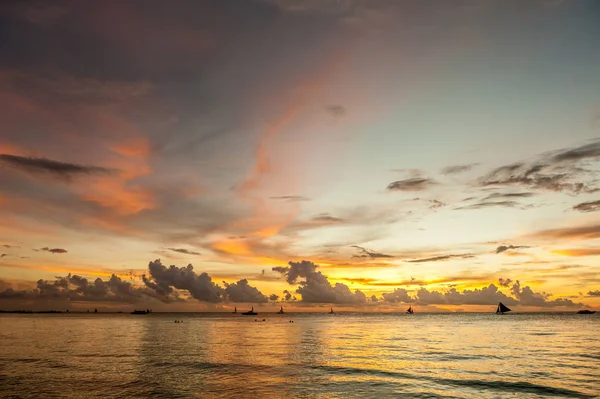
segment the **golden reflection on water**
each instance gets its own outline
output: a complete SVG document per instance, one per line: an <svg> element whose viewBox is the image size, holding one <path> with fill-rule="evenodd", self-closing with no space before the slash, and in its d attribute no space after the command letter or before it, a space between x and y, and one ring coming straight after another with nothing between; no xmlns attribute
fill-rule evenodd
<svg viewBox="0 0 600 399"><path fill-rule="evenodd" d="M600 374L600 344L597 338L600 317L571 315L513 315L502 317L487 314L419 315L338 314L334 315L259 315L266 322L254 322L255 318L229 314L155 314L139 316L125 314L43 315L0 315L0 396L37 397L115 397L244 397L280 398L285 397L388 397L410 394L414 397L449 396L471 398L536 397L588 397L598 394ZM177 318L184 323L172 323Z"/></svg>

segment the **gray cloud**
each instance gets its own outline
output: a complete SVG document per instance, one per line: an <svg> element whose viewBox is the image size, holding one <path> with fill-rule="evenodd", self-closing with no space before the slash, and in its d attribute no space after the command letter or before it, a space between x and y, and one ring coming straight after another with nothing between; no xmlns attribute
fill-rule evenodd
<svg viewBox="0 0 600 399"><path fill-rule="evenodd" d="M530 248L529 246L517 245L519 246L509 245L501 245L496 248L496 254L498 254L504 252L508 250L517 249L521 249Z"/></svg>
<svg viewBox="0 0 600 399"><path fill-rule="evenodd" d="M570 149L562 150L554 154L550 159L557 162L575 162L587 159L600 157L600 141L596 141L589 144L574 148Z"/></svg>
<svg viewBox="0 0 600 399"><path fill-rule="evenodd" d="M478 163L473 163L471 164L455 165L446 167L442 169L441 173L445 175L457 174L472 170L474 167L478 165Z"/></svg>
<svg viewBox="0 0 600 399"><path fill-rule="evenodd" d="M289 284L294 285L299 284L296 293L301 294L302 302L311 303L353 304L359 305L366 303L366 298L365 294L358 290L352 292L345 284L337 283L332 286L326 277L320 272L316 270L318 266L309 261L302 261L300 262L289 262L289 268L285 274L286 280ZM279 267L276 271L288 269Z"/></svg>
<svg viewBox="0 0 600 399"><path fill-rule="evenodd" d="M494 202L482 202L469 205L461 207L455 208L455 210L471 210L484 209L494 207L501 207L516 208L520 206L520 204L514 201L498 201Z"/></svg>
<svg viewBox="0 0 600 399"><path fill-rule="evenodd" d="M114 302L135 303L147 299L155 297L155 293L143 287L135 287L130 283L113 274L107 281L97 278L92 281L78 275L70 275L63 277L56 277L55 281L42 280L38 280L34 289L30 290L16 290L9 287L0 292L0 299L7 300L26 300L35 301L39 300L50 301L91 302Z"/></svg>
<svg viewBox="0 0 600 399"><path fill-rule="evenodd" d="M572 209L577 211L584 212L592 212L599 211L600 209L600 200L596 201L594 201L581 203L574 206L573 207Z"/></svg>
<svg viewBox="0 0 600 399"><path fill-rule="evenodd" d="M147 287L154 291L159 295L163 297L168 297L176 293L174 289L187 291L194 298L199 301L214 303L218 303L226 301L237 302L251 302L258 303L267 301L267 297L262 294L256 288L249 285L246 279L242 279L236 283L228 284L224 288L213 282L210 276L205 272L197 274L191 264L186 267L179 267L173 266L167 267L162 264L160 260L156 260L149 263L149 276L143 275L142 278Z"/></svg>
<svg viewBox="0 0 600 399"><path fill-rule="evenodd" d="M392 191L423 191L425 190L433 185L437 184L434 180L427 178L416 177L397 181L391 183L387 186L387 190Z"/></svg>
<svg viewBox="0 0 600 399"><path fill-rule="evenodd" d="M529 192L512 192L510 193L493 193L484 198L484 202L485 201L492 199L498 199L523 198L527 198L531 197L535 195L535 193Z"/></svg>
<svg viewBox="0 0 600 399"><path fill-rule="evenodd" d="M382 295L384 302L395 303L412 303L417 300L409 295L407 290L403 288L396 288L393 292L389 293L383 293Z"/></svg>
<svg viewBox="0 0 600 399"><path fill-rule="evenodd" d="M503 278L499 278L498 282L500 286L505 287L509 287L513 282L513 280L509 278L505 279Z"/></svg>
<svg viewBox="0 0 600 399"><path fill-rule="evenodd" d="M533 189L563 192L570 192L574 194L596 192L596 188L592 186L593 181L585 181L585 175L593 172L578 167L578 163L587 160L600 158L600 140L589 144L569 149L561 150L543 156L531 163L517 163L500 167L492 171L486 176L480 179L480 185L485 186L505 186L518 185Z"/></svg>
<svg viewBox="0 0 600 399"><path fill-rule="evenodd" d="M353 245L350 247L358 249L359 253L360 254L353 255L352 258L367 258L371 259L386 258L393 258L393 256L391 255L378 252L368 249L357 245Z"/></svg>
<svg viewBox="0 0 600 399"><path fill-rule="evenodd" d="M270 197L270 199L287 201L288 202L295 202L310 201L310 198L304 197L305 196L293 195L289 195L285 196L274 196Z"/></svg>
<svg viewBox="0 0 600 399"><path fill-rule="evenodd" d="M289 301L292 300L292 295L288 290L284 290L283 292L285 295L284 297L285 301Z"/></svg>
<svg viewBox="0 0 600 399"><path fill-rule="evenodd" d="M268 298L260 292L257 288L250 286L246 279L242 279L236 283L228 284L224 282L225 287L225 291L230 302L238 302L261 303L267 302Z"/></svg>
<svg viewBox="0 0 600 399"><path fill-rule="evenodd" d="M69 252L65 249L59 248L54 248L44 247L34 251L44 251L49 252L55 254L61 254Z"/></svg>
<svg viewBox="0 0 600 399"><path fill-rule="evenodd" d="M280 297L276 294L272 294L269 296L269 300L272 301L277 301L279 298Z"/></svg>
<svg viewBox="0 0 600 399"><path fill-rule="evenodd" d="M346 108L340 105L329 105L326 107L326 111L330 114L335 117L340 117L345 115L347 110L346 109Z"/></svg>
<svg viewBox="0 0 600 399"><path fill-rule="evenodd" d="M430 205L429 208L432 209L437 209L446 206L446 205L444 202L434 199L430 200L429 201Z"/></svg>
<svg viewBox="0 0 600 399"><path fill-rule="evenodd" d="M540 293L535 292L528 286L521 288L519 280L517 280L511 289L512 294L516 297L520 305L527 306L549 307L556 306L562 306L573 307L583 305L579 303L575 303L569 299L563 298L559 298L552 300L548 298L552 295L544 292Z"/></svg>
<svg viewBox="0 0 600 399"><path fill-rule="evenodd" d="M48 175L55 178L59 178L70 181L73 177L87 175L102 175L113 174L115 170L94 166L87 166L56 161L44 158L25 157L21 156L6 154L0 154L0 165L17 169L36 175Z"/></svg>
<svg viewBox="0 0 600 399"><path fill-rule="evenodd" d="M181 248L167 248L168 250L184 254L193 255L201 255L201 253L188 250L189 249Z"/></svg>
<svg viewBox="0 0 600 399"><path fill-rule="evenodd" d="M9 249L14 248L20 248L20 246L16 246L7 244L3 244L2 247Z"/></svg>
<svg viewBox="0 0 600 399"><path fill-rule="evenodd" d="M9 256L9 254L3 253L1 255L0 253L0 258L5 258L3 257Z"/></svg>
<svg viewBox="0 0 600 399"><path fill-rule="evenodd" d="M311 220L316 222L331 223L344 223L345 221L344 219L330 215L329 213L321 213L321 214L314 216Z"/></svg>
<svg viewBox="0 0 600 399"><path fill-rule="evenodd" d="M591 297L600 297L600 290L590 291L592 290L588 291L587 295Z"/></svg>
<svg viewBox="0 0 600 399"><path fill-rule="evenodd" d="M409 260L405 260L406 262L413 263L419 263L432 262L443 261L451 259L463 259L474 258L475 256L476 255L472 254L466 253L468 254L451 254L425 258Z"/></svg>

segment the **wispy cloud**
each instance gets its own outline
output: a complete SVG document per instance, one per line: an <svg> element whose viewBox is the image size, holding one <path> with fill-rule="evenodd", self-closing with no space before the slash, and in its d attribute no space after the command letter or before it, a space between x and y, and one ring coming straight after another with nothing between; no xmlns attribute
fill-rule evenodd
<svg viewBox="0 0 600 399"><path fill-rule="evenodd" d="M333 216L328 213L323 213L313 217L311 220L315 222L327 223L328 224L333 223L331 224L343 223L346 221L345 220L341 218Z"/></svg>
<svg viewBox="0 0 600 399"><path fill-rule="evenodd" d="M575 205L572 209L577 211L584 212L592 212L599 211L600 209L600 200L597 201L585 202Z"/></svg>
<svg viewBox="0 0 600 399"><path fill-rule="evenodd" d="M496 201L492 202L481 202L465 206L455 208L455 210L475 210L496 207L517 208L521 207L519 203L515 201Z"/></svg>
<svg viewBox="0 0 600 399"><path fill-rule="evenodd" d="M441 170L441 173L445 175L450 175L457 174L465 172L472 170L475 166L480 165L477 163L474 163L470 164L454 165L446 167Z"/></svg>
<svg viewBox="0 0 600 399"><path fill-rule="evenodd" d="M192 251L184 248L166 248L171 251L189 255L201 255L201 253Z"/></svg>
<svg viewBox="0 0 600 399"><path fill-rule="evenodd" d="M555 250L550 251L554 254L562 256L575 257L596 256L600 255L600 248L577 248L573 249L569 249Z"/></svg>
<svg viewBox="0 0 600 399"><path fill-rule="evenodd" d="M331 115L335 117L341 117L345 115L347 111L346 108L340 105L329 105L326 107L326 111Z"/></svg>
<svg viewBox="0 0 600 399"><path fill-rule="evenodd" d="M69 252L65 249L60 248L56 248L42 247L44 248L36 249L34 250L37 251L44 251L49 252L55 254L61 254Z"/></svg>
<svg viewBox="0 0 600 399"><path fill-rule="evenodd" d="M600 290L590 291L592 290L588 291L587 295L591 297L600 297Z"/></svg>
<svg viewBox="0 0 600 399"><path fill-rule="evenodd" d="M382 253L365 248L360 246L354 245L350 246L353 248L358 249L359 253L355 255L351 256L354 258L367 258L371 259L386 258L393 258L393 256L391 255Z"/></svg>
<svg viewBox="0 0 600 399"><path fill-rule="evenodd" d="M433 179L417 177L412 178L396 181L391 183L387 186L387 190L392 191L423 191L436 184L437 184Z"/></svg>
<svg viewBox="0 0 600 399"><path fill-rule="evenodd" d="M51 177L58 178L66 180L70 180L74 177L88 175L109 175L116 172L111 169L95 166L87 166L56 161L45 158L24 157L16 155L4 154L0 154L0 165L25 171L37 175L47 175Z"/></svg>
<svg viewBox="0 0 600 399"><path fill-rule="evenodd" d="M273 196L269 198L271 199L292 202L310 201L310 198L304 197L305 196L293 195L290 195L286 196Z"/></svg>
<svg viewBox="0 0 600 399"><path fill-rule="evenodd" d="M530 234L531 237L542 239L550 239L554 240L557 239L580 240L593 239L600 238L600 225L589 225L587 226L558 228L543 230Z"/></svg>
<svg viewBox="0 0 600 399"><path fill-rule="evenodd" d="M527 198L531 197L535 195L535 193L531 192L512 192L508 193L493 193L484 198L484 201L492 199L500 199L521 198Z"/></svg>
<svg viewBox="0 0 600 399"><path fill-rule="evenodd" d="M514 246L516 245L501 245L496 248L496 254L502 253L509 250L517 249L521 249L530 248L529 246L520 245Z"/></svg>
<svg viewBox="0 0 600 399"><path fill-rule="evenodd" d="M467 253L465 254L450 254L424 258L408 260L405 260L405 262L414 263L418 263L435 262L448 260L453 259L464 259L473 258L476 256L473 254Z"/></svg>

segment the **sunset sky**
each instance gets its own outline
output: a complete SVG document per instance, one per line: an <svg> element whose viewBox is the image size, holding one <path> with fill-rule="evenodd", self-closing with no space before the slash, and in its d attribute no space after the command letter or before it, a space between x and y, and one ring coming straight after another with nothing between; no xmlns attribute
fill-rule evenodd
<svg viewBox="0 0 600 399"><path fill-rule="evenodd" d="M0 309L90 308L131 309L138 305L163 310L217 310L256 304L263 309L315 309L332 305L340 309L402 311L410 304L425 311L488 311L501 301L518 311L600 308L600 3L594 0L496 1L305 0L123 1L58 1L53 2L3 1L0 5Z"/></svg>

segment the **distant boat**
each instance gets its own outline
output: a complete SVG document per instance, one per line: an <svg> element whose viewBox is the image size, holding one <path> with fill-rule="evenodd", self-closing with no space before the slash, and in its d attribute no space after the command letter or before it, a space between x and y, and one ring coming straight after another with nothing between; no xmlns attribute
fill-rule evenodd
<svg viewBox="0 0 600 399"><path fill-rule="evenodd" d="M283 307L281 306L279 312L278 310L277 314L284 314Z"/></svg>
<svg viewBox="0 0 600 399"><path fill-rule="evenodd" d="M579 314L592 314L596 313L596 311L586 310L580 310L576 313Z"/></svg>
<svg viewBox="0 0 600 399"><path fill-rule="evenodd" d="M413 311L412 306L409 306L409 307L406 312L408 314L414 314L414 309Z"/></svg>
<svg viewBox="0 0 600 399"><path fill-rule="evenodd" d="M233 312L234 314L237 313L237 307L234 307L234 311Z"/></svg>
<svg viewBox="0 0 600 399"><path fill-rule="evenodd" d="M152 312L148 309L146 310L135 310L130 314L137 315L148 314Z"/></svg>
<svg viewBox="0 0 600 399"><path fill-rule="evenodd" d="M243 315L258 315L258 313L254 311L253 306L250 311L240 313Z"/></svg>
<svg viewBox="0 0 600 399"><path fill-rule="evenodd" d="M507 312L510 312L511 310L501 302L499 302L496 312L496 314L503 314Z"/></svg>
<svg viewBox="0 0 600 399"><path fill-rule="evenodd" d="M329 314L333 314L336 312L334 312L332 307L331 306Z"/></svg>

